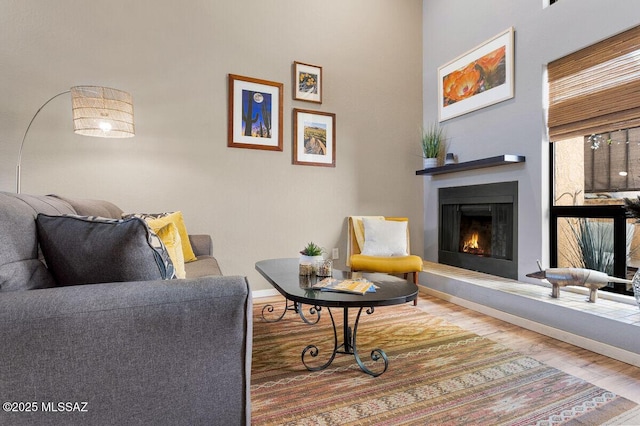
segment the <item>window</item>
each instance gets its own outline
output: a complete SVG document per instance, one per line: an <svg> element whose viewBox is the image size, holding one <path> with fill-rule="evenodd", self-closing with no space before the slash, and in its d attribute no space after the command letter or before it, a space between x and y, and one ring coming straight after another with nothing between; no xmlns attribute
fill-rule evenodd
<svg viewBox="0 0 640 426"><path fill-rule="evenodd" d="M602 193L610 193L614 194L626 192L640 191L640 127L630 129L625 129L613 132L594 134L584 138L584 168L585 180L584 185L586 197L596 197Z"/></svg>
<svg viewBox="0 0 640 426"><path fill-rule="evenodd" d="M551 266L578 267L600 270L611 275L630 278L640 266L640 229L633 219L626 219L623 198L636 198L640 193L640 95L640 27L636 27L548 64L549 96L548 126L551 141L552 177L551 238ZM624 284L618 284L610 290L628 294Z"/></svg>

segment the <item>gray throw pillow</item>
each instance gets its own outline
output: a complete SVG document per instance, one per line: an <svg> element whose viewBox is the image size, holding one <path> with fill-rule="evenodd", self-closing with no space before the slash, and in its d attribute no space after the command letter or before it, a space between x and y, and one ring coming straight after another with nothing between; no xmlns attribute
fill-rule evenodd
<svg viewBox="0 0 640 426"><path fill-rule="evenodd" d="M141 281L163 279L171 279L175 277L174 269L165 247L157 236L151 231L143 220L136 218L120 220L70 215L56 216L38 214L37 219L38 240L48 267L58 285L62 286L110 282Z"/></svg>

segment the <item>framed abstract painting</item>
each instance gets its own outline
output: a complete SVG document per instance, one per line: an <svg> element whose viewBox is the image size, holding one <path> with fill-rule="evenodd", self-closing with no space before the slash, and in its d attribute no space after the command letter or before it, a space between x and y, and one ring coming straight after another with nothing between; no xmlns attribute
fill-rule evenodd
<svg viewBox="0 0 640 426"><path fill-rule="evenodd" d="M511 27L468 52L454 59L448 63L438 68L438 105L439 121L444 121L514 97L514 29Z"/></svg>

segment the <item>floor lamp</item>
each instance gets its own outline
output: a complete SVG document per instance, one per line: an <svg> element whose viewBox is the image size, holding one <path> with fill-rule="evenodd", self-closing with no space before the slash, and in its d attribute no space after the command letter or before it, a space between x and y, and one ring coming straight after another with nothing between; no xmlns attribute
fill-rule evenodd
<svg viewBox="0 0 640 426"><path fill-rule="evenodd" d="M16 193L21 193L21 165L23 149L30 127L42 109L53 100L60 96L71 92L73 124L75 133L82 135L106 138L127 138L135 135L132 97L129 93L115 89L98 86L76 86L68 90L60 93L47 100L36 112L32 118L24 134L20 148L16 170L17 178Z"/></svg>

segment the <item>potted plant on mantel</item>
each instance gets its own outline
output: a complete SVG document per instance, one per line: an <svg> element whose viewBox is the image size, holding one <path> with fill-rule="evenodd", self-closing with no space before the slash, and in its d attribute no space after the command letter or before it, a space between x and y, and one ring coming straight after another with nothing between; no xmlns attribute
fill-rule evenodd
<svg viewBox="0 0 640 426"><path fill-rule="evenodd" d="M426 169L436 167L438 164L438 160L445 148L445 142L444 129L436 123L431 125L427 128L422 130L422 140L421 144L422 148L424 168Z"/></svg>

